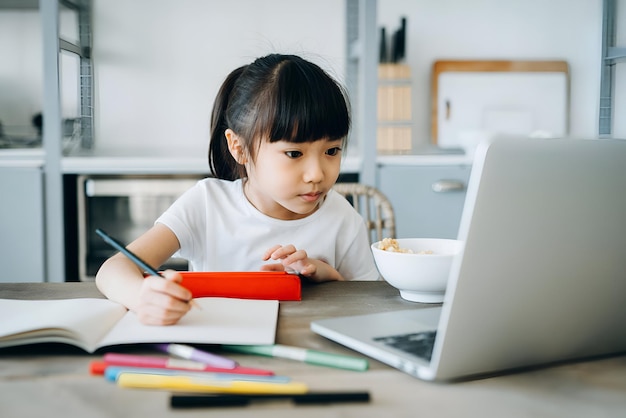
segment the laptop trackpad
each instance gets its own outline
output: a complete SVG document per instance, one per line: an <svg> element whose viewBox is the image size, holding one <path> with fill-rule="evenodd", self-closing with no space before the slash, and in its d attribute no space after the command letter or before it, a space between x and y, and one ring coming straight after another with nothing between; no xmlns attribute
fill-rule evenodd
<svg viewBox="0 0 626 418"><path fill-rule="evenodd" d="M396 341L401 346L408 341L422 338L423 336L411 337L411 335L426 332L434 332L437 328L441 311L441 306L432 308L414 309L345 317L333 318L316 321L311 325L314 331L329 338L345 344L347 340L360 341L365 344L384 345L389 346Z"/></svg>
<svg viewBox="0 0 626 418"><path fill-rule="evenodd" d="M441 312L441 307L435 307L433 308L415 309L387 312L362 316L367 319L362 321L360 325L364 325L371 330L372 336L377 337L381 337L387 335L415 333L425 331L434 331L437 329Z"/></svg>
<svg viewBox="0 0 626 418"><path fill-rule="evenodd" d="M417 364L424 366L428 366L437 327L442 307L433 307L344 317L340 317L317 320L311 323L311 329L321 335L362 353L370 356L413 375L418 376Z"/></svg>
<svg viewBox="0 0 626 418"><path fill-rule="evenodd" d="M383 331L377 330L372 339L389 347L426 360L430 361L432 354L441 308L435 308L433 309L424 309L407 311L393 312L397 318L393 318L387 323L387 327Z"/></svg>

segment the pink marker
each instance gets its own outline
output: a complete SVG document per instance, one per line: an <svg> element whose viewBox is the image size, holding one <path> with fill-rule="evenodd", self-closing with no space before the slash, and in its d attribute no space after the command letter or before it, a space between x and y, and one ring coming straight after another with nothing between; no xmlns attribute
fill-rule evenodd
<svg viewBox="0 0 626 418"><path fill-rule="evenodd" d="M194 347L188 345L169 343L170 344L165 343L163 344L156 344L155 347L159 350L177 357L202 363L214 367L230 369L237 367L237 363L231 359L213 354L205 351L199 350Z"/></svg>
<svg viewBox="0 0 626 418"><path fill-rule="evenodd" d="M261 369L251 368L238 366L233 368L222 368L207 365L203 363L191 360L160 357L125 354L113 353L106 353L103 359L105 363L109 365L158 368L182 370L190 370L211 372L228 373L248 374L255 375L275 375L272 371Z"/></svg>

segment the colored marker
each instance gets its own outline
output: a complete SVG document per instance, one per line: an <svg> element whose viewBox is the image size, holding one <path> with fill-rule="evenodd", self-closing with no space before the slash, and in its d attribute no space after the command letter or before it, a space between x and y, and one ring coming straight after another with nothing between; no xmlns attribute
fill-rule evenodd
<svg viewBox="0 0 626 418"><path fill-rule="evenodd" d="M230 359L197 349L191 346L180 344L172 344L156 344L155 347L161 351L165 352L180 358L200 362L211 366L229 369L235 368L238 364L234 360Z"/></svg>
<svg viewBox="0 0 626 418"><path fill-rule="evenodd" d="M287 376L265 375L256 375L233 373L221 373L197 371L178 370L172 369L148 368L143 368L123 366L107 366L104 371L104 376L106 380L116 382L119 376L125 373L156 375L183 376L208 379L221 380L227 380L271 382L278 383L286 383L292 379Z"/></svg>
<svg viewBox="0 0 626 418"><path fill-rule="evenodd" d="M114 353L106 353L103 358L104 362L109 365L151 368L159 368L179 370L200 371L210 372L233 373L259 375L274 375L273 371L238 366L234 368L230 369L213 367L196 361L159 357L138 355Z"/></svg>
<svg viewBox="0 0 626 418"><path fill-rule="evenodd" d="M170 376L124 373L119 376L116 383L121 387L131 388L154 389L202 393L222 393L245 394L302 394L307 392L308 388L306 384L298 382L281 383L265 382L241 381L225 381L196 378L185 376Z"/></svg>
<svg viewBox="0 0 626 418"><path fill-rule="evenodd" d="M285 358L304 362L310 364L350 370L359 371L364 371L368 369L368 360L363 358L347 356L307 349L276 344L277 345L222 345L223 349L241 353L261 355L263 356Z"/></svg>

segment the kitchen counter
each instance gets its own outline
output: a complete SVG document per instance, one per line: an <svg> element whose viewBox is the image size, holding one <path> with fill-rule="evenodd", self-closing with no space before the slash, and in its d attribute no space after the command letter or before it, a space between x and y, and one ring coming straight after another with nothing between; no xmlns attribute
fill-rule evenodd
<svg viewBox="0 0 626 418"><path fill-rule="evenodd" d="M419 155L408 155L378 156L376 160L378 166L442 166L465 165L472 165L472 159L470 156L463 154L441 154L437 155L427 154L421 154Z"/></svg>
<svg viewBox="0 0 626 418"><path fill-rule="evenodd" d="M77 149L63 158L61 166L64 174L202 174L209 173L208 165L207 150L172 148L131 148L117 149L96 147L92 150Z"/></svg>
<svg viewBox="0 0 626 418"><path fill-rule="evenodd" d="M411 154L397 155L378 155L376 161L378 166L441 166L468 165L472 165L472 156L465 153L464 149L456 147L443 148L432 145L424 145L414 150Z"/></svg>
<svg viewBox="0 0 626 418"><path fill-rule="evenodd" d="M129 148L125 149L102 149L74 151L62 159L61 166L63 174L203 174L208 173L208 159L206 150L176 149L148 149ZM472 161L471 157L460 152L432 149L426 149L410 155L379 155L376 161L378 166L438 166L471 165ZM45 162L44 150L40 148L32 149L0 149L0 167L42 167ZM357 156L346 156L342 162L342 172L347 173L360 172L362 164L361 158Z"/></svg>
<svg viewBox="0 0 626 418"><path fill-rule="evenodd" d="M85 150L73 153L63 158L62 169L64 174L205 174L209 172L208 163L208 152L204 150L174 149L160 149L156 150L136 149L103 150ZM346 157L342 163L342 172L359 172L361 165L360 159L355 157Z"/></svg>
<svg viewBox="0 0 626 418"><path fill-rule="evenodd" d="M0 167L42 167L44 164L44 151L40 148L27 148L25 149L0 149Z"/></svg>

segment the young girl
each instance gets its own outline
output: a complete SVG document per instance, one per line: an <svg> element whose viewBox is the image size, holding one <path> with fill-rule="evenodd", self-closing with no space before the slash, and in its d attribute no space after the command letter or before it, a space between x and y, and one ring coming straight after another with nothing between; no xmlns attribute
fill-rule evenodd
<svg viewBox="0 0 626 418"><path fill-rule="evenodd" d="M313 281L346 280L374 280L378 278L363 220L345 198L331 189L338 178L342 154L350 125L348 103L343 89L318 66L297 56L272 54L234 70L224 82L216 98L212 114L209 162L214 177L202 180L180 197L155 223L153 227L127 247L149 264L159 266L175 253L188 260L192 271L231 271L284 270L296 272ZM103 294L136 312L143 323L150 324L174 324L190 309L191 293L179 284L183 278L173 270L163 272L167 280L157 277L143 278L142 271L123 255L115 254L102 265L96 277L97 286Z"/></svg>

